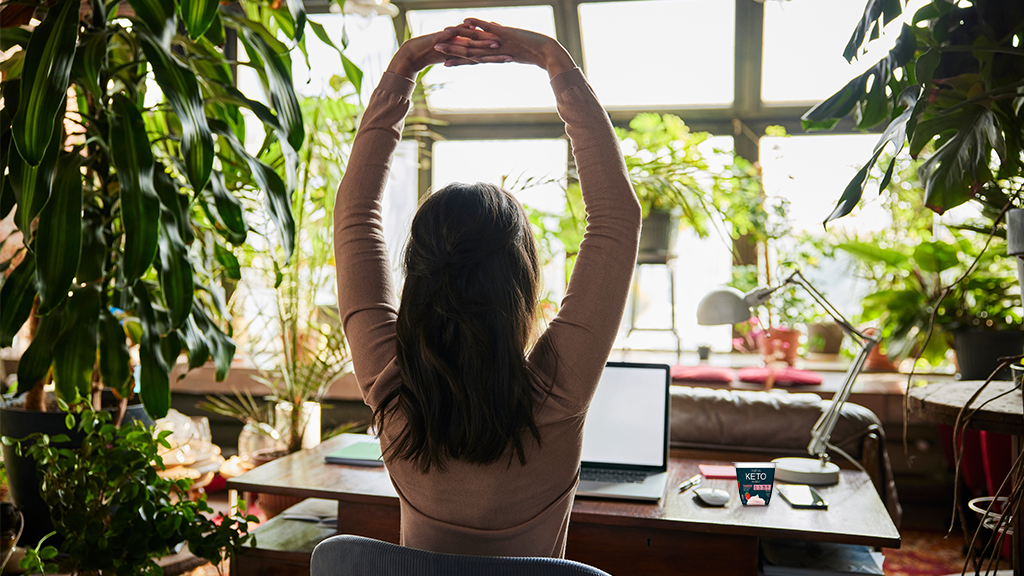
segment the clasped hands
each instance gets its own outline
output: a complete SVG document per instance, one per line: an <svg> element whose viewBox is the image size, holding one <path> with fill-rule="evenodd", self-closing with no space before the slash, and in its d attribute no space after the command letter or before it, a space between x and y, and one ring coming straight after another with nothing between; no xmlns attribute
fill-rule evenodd
<svg viewBox="0 0 1024 576"><path fill-rule="evenodd" d="M553 38L531 31L508 27L474 18L468 18L461 24L446 28L442 31L413 38L405 42L393 58L388 70L413 79L418 72L430 65L441 64L447 67L491 63L505 63L514 62L536 65L546 70L551 78L564 71L574 68L575 64L562 46Z"/></svg>

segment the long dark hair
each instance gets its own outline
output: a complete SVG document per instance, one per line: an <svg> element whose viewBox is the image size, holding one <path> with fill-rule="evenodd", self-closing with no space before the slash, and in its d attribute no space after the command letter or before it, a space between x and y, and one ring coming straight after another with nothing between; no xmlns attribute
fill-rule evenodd
<svg viewBox="0 0 1024 576"><path fill-rule="evenodd" d="M451 458L484 465L496 462L510 446L522 465L525 461L524 436L528 431L539 444L540 436L534 419L535 393L524 360L537 319L540 270L534 238L524 209L509 193L493 185L453 183L430 195L422 204L414 218L404 260L406 277L397 320L397 358L402 384L381 402L374 414L374 425L383 430L385 420L400 410L407 423L388 448L392 456L413 461L426 473L433 467L443 471Z"/></svg>

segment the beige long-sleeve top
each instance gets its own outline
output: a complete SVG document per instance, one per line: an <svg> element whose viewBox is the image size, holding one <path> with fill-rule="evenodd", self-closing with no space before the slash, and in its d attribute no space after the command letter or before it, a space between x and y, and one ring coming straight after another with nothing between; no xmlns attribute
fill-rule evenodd
<svg viewBox="0 0 1024 576"><path fill-rule="evenodd" d="M453 460L442 473L434 468L425 474L409 461L389 457L385 463L401 504L401 542L407 546L440 552L482 555L563 557L570 512L578 481L584 419L620 324L636 256L641 216L611 123L580 70L574 69L557 75L551 82L573 151L588 215L587 230L560 311L542 335L551 346L536 346L526 359L539 400L534 415L542 439L539 447L530 434L525 435L526 465L510 454L489 466ZM366 108L338 194L335 212L335 248L340 312L360 390L367 405L375 410L383 398L400 384L395 331L398 309L383 233L381 201L391 160L408 113L413 83L401 75L386 72ZM385 451L405 423L398 414L380 434Z"/></svg>

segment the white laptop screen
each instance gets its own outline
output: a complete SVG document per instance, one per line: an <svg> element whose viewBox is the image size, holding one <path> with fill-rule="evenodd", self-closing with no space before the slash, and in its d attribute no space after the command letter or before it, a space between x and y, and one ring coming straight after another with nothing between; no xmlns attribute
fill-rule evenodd
<svg viewBox="0 0 1024 576"><path fill-rule="evenodd" d="M585 421L582 455L582 461L589 465L618 465L662 467L666 465L668 412L668 366L610 363L605 368Z"/></svg>

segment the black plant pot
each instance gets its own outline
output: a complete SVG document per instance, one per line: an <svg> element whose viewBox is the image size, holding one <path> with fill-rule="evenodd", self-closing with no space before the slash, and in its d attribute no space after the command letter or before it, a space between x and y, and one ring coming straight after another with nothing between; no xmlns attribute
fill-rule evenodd
<svg viewBox="0 0 1024 576"><path fill-rule="evenodd" d="M956 354L958 367L958 379L963 380L986 380L999 365L998 358L1003 357L1020 355L1024 346L1024 332L1017 330L962 330L954 332L954 350ZM1007 367L996 375L995 380L1012 380L1011 369Z"/></svg>
<svg viewBox="0 0 1024 576"><path fill-rule="evenodd" d="M665 264L675 257L673 253L674 245L678 235L679 219L670 212L652 210L647 217L643 219L637 260L637 264Z"/></svg>
<svg viewBox="0 0 1024 576"><path fill-rule="evenodd" d="M48 507L40 495L39 480L34 460L26 454L19 456L13 446L2 445L3 457L12 498L24 519L24 529L20 542L22 546L32 547L44 536L53 530ZM71 440L67 443L52 445L59 448L78 448L85 435L76 430L68 430L65 424L66 412L41 412L0 405L0 435L15 438L22 438L38 432L50 435L66 434ZM129 405L123 423L139 420L151 426L153 422L141 404ZM113 395L104 390L104 399L113 399ZM58 545L53 541L48 539L47 544Z"/></svg>

